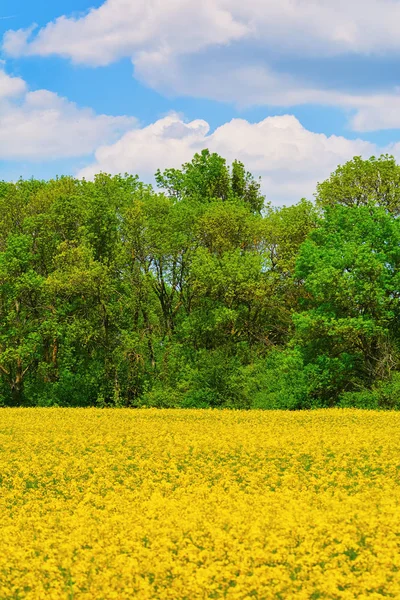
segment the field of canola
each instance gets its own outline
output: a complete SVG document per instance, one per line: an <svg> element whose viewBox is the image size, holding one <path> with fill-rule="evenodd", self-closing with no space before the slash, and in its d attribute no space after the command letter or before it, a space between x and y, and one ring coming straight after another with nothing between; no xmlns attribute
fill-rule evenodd
<svg viewBox="0 0 400 600"><path fill-rule="evenodd" d="M303 413L175 410L81 409L0 409L0 599L91 600L242 598L304 600L400 597L400 414L347 410L327 410Z"/></svg>

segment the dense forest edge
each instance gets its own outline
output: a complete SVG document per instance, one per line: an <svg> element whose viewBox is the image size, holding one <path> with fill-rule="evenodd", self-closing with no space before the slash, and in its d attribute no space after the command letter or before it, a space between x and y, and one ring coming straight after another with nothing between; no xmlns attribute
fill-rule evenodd
<svg viewBox="0 0 400 600"><path fill-rule="evenodd" d="M92 406L211 407L277 409L301 409L335 406L392 409L400 409L400 167L391 155L365 160L358 156L336 170L326 181L317 185L314 202L303 199L293 207L273 208L261 194L260 184L238 160L229 167L222 157L204 150L183 167L156 173L157 189L142 183L137 176L97 175L94 182L63 177L48 181L20 180L15 183L0 182L0 406Z"/></svg>

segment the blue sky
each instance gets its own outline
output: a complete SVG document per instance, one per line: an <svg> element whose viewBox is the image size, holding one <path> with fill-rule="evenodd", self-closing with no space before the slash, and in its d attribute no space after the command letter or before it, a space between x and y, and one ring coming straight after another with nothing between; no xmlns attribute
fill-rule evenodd
<svg viewBox="0 0 400 600"><path fill-rule="evenodd" d="M246 4L238 0L111 0L58 0L55 4L42 0L2 0L0 14L1 61L0 68L0 178L14 180L20 176L46 178L62 174L91 177L98 171L138 173L144 181L151 181L155 169L179 165L205 146L232 160L239 157L254 174L262 176L264 193L275 204L290 203L312 195L316 182L327 177L336 166L357 154L367 156L387 151L400 158L400 125L399 62L400 42L396 28L400 14L400 0L336 0L335 4L320 0L247 0Z"/></svg>

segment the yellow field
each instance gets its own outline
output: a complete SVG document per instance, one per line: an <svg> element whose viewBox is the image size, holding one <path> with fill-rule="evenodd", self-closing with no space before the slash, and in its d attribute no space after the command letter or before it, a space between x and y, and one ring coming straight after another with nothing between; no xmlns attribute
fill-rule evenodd
<svg viewBox="0 0 400 600"><path fill-rule="evenodd" d="M177 599L218 598L337 599L400 597L400 414L341 410L330 410L305 413L204 411L186 410L0 409L0 599Z"/></svg>

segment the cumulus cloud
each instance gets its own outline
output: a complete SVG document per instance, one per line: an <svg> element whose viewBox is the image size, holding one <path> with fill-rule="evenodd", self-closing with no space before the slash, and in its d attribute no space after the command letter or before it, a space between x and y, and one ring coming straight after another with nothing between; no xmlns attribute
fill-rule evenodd
<svg viewBox="0 0 400 600"><path fill-rule="evenodd" d="M26 83L21 79L17 77L13 77L9 75L1 68L2 65L0 60L0 101L3 99L18 96L23 93L26 89Z"/></svg>
<svg viewBox="0 0 400 600"><path fill-rule="evenodd" d="M112 142L128 129L132 128L136 121L132 118L98 115L90 109L80 108L75 104L48 90L28 91L25 81L8 76L4 70L0 70L0 159L9 160L28 159L32 160L53 159L90 155L101 144Z"/></svg>
<svg viewBox="0 0 400 600"><path fill-rule="evenodd" d="M191 160L194 153L207 148L222 155L230 162L235 159L240 159L253 174L262 176L263 191L273 204L292 203L303 197L311 197L317 181L325 178L340 164L356 155L370 156L379 152L375 145L363 140L351 140L338 136L328 136L311 132L304 128L294 116L289 115L269 117L257 123L251 123L243 119L235 119L219 127L211 134L208 122L197 120L187 123L177 114L172 114L146 127L135 129L126 133L116 143L100 147L96 152L96 162L81 171L78 176L90 178L100 171L112 173L129 172L138 173L143 179L151 181L157 168L179 167L182 163Z"/></svg>
<svg viewBox="0 0 400 600"><path fill-rule="evenodd" d="M32 27L25 30L11 31L7 32L4 39L4 48L10 55L17 56L35 54L42 55L57 54L71 58L74 62L95 65L106 65L124 56L132 56L137 53L178 53L195 52L209 45L225 43L245 36L249 25L236 19L229 8L224 6L224 2L213 0L203 0L199 3L192 0L135 0L107 0L100 8L90 10L86 16L76 19L62 16L33 35Z"/></svg>
<svg viewBox="0 0 400 600"><path fill-rule="evenodd" d="M277 73L267 67L260 66L252 67L242 66L231 63L206 61L198 63L194 66L186 61L175 61L173 67L150 57L137 60L136 74L139 79L168 94L175 92L181 94L214 99L219 101L228 102L234 98L241 109L251 105L268 105L288 108L308 104L339 107L347 111L349 118L348 124L353 131L364 132L396 128L400 128L400 90L396 87L392 93L354 94L333 90L318 89L301 81L290 74Z"/></svg>
<svg viewBox="0 0 400 600"><path fill-rule="evenodd" d="M262 177L264 193L274 204L291 203L304 196L311 197L317 181L325 178L338 165L356 155L368 156L380 153L380 149L366 141L314 133L305 129L295 117L290 115L269 117L257 123L251 123L243 119L235 119L222 125L210 134L210 124L200 119L187 122L179 114L171 114L142 128L134 118L97 115L93 110L80 107L48 90L30 91L23 80L9 75L0 66L0 159L37 161L95 155L94 162L78 174L90 178L99 171L114 173L125 172L138 173L143 180L151 182L157 168L177 167L192 158L193 154L206 147L224 156L230 162L236 158L244 162L247 168ZM356 127L363 129L366 121L377 120L382 126L385 118L397 119L395 102L391 106L392 114L380 112L380 99L375 97L373 102L363 105L354 117ZM288 85L285 90L289 103L293 94L300 94ZM400 155L399 144L395 145L387 150Z"/></svg>
<svg viewBox="0 0 400 600"><path fill-rule="evenodd" d="M398 87L393 94L372 95L368 97L360 97L357 106L357 110L351 121L351 125L354 130L359 132L366 131L379 130L395 128L400 128L400 91Z"/></svg>
<svg viewBox="0 0 400 600"><path fill-rule="evenodd" d="M261 105L290 107L305 104L316 104L341 107L353 113L349 123L354 130L363 131L400 127L399 97L396 91L360 95L350 91L329 89L329 73L321 85L313 85L297 72L275 72L267 58L272 53L293 56L329 57L343 55L381 55L400 51L400 39L397 26L400 16L400 2L395 0L337 0L333 3L326 0L222 0L134 0L106 0L101 6L78 18L62 16L39 30L34 26L24 30L8 31L4 37L4 50L11 56L36 55L45 56L56 54L70 59L75 63L97 66L107 65L125 56L132 58L136 76L146 84L164 93L203 97L235 103L240 106Z"/></svg>
<svg viewBox="0 0 400 600"><path fill-rule="evenodd" d="M195 52L211 45L226 44L239 39L254 39L259 45L274 47L278 41L282 51L308 53L322 52L325 56L347 52L380 52L400 49L400 43L397 26L400 16L400 6L398 0L337 0L333 3L325 0L257 0L204 0L200 3L196 0L135 0L106 0L99 8L93 9L80 18L70 18L63 16L48 24L31 37L32 29L11 31L6 34L4 45L9 54L60 54L69 57L76 62L98 65L108 64L122 56L132 56L138 52L183 54Z"/></svg>

